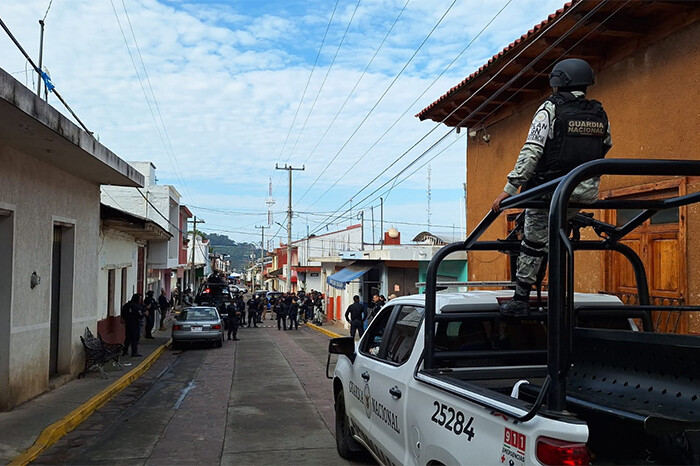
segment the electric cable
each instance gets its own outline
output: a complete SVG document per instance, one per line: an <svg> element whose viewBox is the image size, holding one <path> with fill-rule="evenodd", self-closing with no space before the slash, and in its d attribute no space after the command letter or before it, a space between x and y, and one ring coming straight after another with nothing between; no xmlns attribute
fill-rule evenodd
<svg viewBox="0 0 700 466"><path fill-rule="evenodd" d="M322 195L317 197L316 199L309 207L313 206L321 199L347 175L396 125L413 107L437 82L456 62L466 51L486 30L501 14L513 0L508 0L494 16L486 24L443 70L424 90L384 132L360 157L356 159L353 163ZM304 194L305 196L314 184L313 182ZM297 205L303 196L294 204Z"/></svg>
<svg viewBox="0 0 700 466"><path fill-rule="evenodd" d="M303 93L296 110L291 124L275 164L278 164L280 160L285 148L301 107L317 64L331 25L340 0L337 0L333 9L322 40L315 58L309 78L307 80Z"/></svg>
<svg viewBox="0 0 700 466"><path fill-rule="evenodd" d="M57 90L47 73L43 72L34 62L15 37L1 18L0 19L0 27L2 27L8 35L12 41L43 81L48 91L53 93L70 113L76 121L83 129L89 135L94 138L93 132L89 131L83 122L66 102Z"/></svg>
<svg viewBox="0 0 700 466"><path fill-rule="evenodd" d="M453 0L453 1L415 51L399 72L394 78L359 124L345 141L341 147L327 164L321 172L302 195L297 202L298 203L318 181L329 168L361 128L390 90L428 40L447 15L454 5L457 0Z"/></svg>
<svg viewBox="0 0 700 466"><path fill-rule="evenodd" d="M606 4L610 0L605 0L599 4L584 15L567 31L556 39L526 65L512 78L492 94L482 103L473 110L458 124L435 142L411 162L407 167L411 166L431 151L458 127L477 113L491 101L507 89L521 76L541 59L546 54L554 48L581 24ZM465 105L473 96L478 94L484 87L492 82L502 71L522 54L526 50L548 31L574 10L578 4L574 4L571 8L558 18L550 25L542 30L538 37L529 43L486 81L478 90L474 92L463 102L438 123L438 125L442 123L452 116L455 112ZM363 187L358 193L363 191L377 179L377 177ZM340 211L350 201L347 201L334 212ZM320 225L314 232L322 229L325 225ZM365 201L370 195L362 199L358 205ZM432 133L436 128L435 126L428 134ZM349 212L348 208L343 214ZM427 135L420 139L425 139ZM417 144L414 144L410 150ZM357 197L357 194L351 198ZM372 194L377 192L376 189Z"/></svg>
<svg viewBox="0 0 700 466"><path fill-rule="evenodd" d="M605 18L599 22L597 26L589 31L566 50L560 54L557 60L566 55L578 45L587 37L620 11L630 0L627 0ZM520 91L535 80L542 72L538 73L521 87L503 103L499 104L498 107L482 118L479 124L483 123L488 117L494 113L503 105L513 97ZM417 169L396 184L399 184L405 181L431 161L433 160L445 150L442 151L431 158ZM544 71L555 64L552 62Z"/></svg>
<svg viewBox="0 0 700 466"><path fill-rule="evenodd" d="M137 64L130 47L113 0L110 0L111 5L126 47L142 91L161 142L169 159L171 165L176 175L191 198L192 196L182 174L177 160L163 119L150 80L130 18L124 0L121 0L127 20L143 70L148 85L150 89L153 102L153 106L145 88ZM153 107L154 105L160 118L161 125L159 126Z"/></svg>
<svg viewBox="0 0 700 466"><path fill-rule="evenodd" d="M355 83L352 89L336 113L332 120L307 157L304 162L305 165L313 155L318 147L330 130L352 96L378 54L396 25L406 8L410 0L406 0L406 1L402 8L399 12L391 26L387 32L358 79Z"/></svg>
<svg viewBox="0 0 700 466"><path fill-rule="evenodd" d="M323 90L328 77L335 63L346 37L360 4L362 0L358 0L335 52L330 64L327 69L318 91L315 97L308 114L307 115L300 131L297 136L297 137L288 157L286 163L288 163L295 150L299 140L305 129L309 119L314 110L319 97Z"/></svg>

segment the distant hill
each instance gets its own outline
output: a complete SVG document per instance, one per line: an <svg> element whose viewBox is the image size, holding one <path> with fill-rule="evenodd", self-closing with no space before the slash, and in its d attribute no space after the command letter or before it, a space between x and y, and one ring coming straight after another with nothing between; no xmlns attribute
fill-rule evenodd
<svg viewBox="0 0 700 466"><path fill-rule="evenodd" d="M207 233L206 235L210 241L211 248L216 253L229 254L233 269L240 273L244 270L246 265L251 261L251 253L258 259L260 255L260 248L251 243L238 243L227 236L214 233Z"/></svg>

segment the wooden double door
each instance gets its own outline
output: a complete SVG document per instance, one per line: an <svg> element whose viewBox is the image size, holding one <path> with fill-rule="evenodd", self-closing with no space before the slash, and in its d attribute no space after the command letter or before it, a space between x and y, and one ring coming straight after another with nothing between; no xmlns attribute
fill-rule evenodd
<svg viewBox="0 0 700 466"><path fill-rule="evenodd" d="M658 305L686 305L687 289L686 219L685 206L659 212L634 230L621 243L633 249L641 258L645 266L651 303ZM632 267L620 253L606 252L605 269L605 291L617 294L625 303L634 304L638 301L636 283ZM681 178L650 185L638 186L612 191L602 197L617 199L662 198L685 194L685 180ZM688 313L660 311L653 313L653 320L656 330L662 332L685 333L688 328ZM607 212L608 221L619 226L624 224L640 212L630 209L622 209Z"/></svg>

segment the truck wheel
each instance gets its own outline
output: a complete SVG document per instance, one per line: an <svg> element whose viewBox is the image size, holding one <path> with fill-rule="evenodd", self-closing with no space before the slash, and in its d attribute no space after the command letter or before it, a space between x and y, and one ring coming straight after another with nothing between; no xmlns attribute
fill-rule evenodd
<svg viewBox="0 0 700 466"><path fill-rule="evenodd" d="M362 447L358 443L351 435L349 423L345 408L344 395L342 390L336 395L335 410L335 432L337 451L341 457L349 460L356 459L362 451Z"/></svg>

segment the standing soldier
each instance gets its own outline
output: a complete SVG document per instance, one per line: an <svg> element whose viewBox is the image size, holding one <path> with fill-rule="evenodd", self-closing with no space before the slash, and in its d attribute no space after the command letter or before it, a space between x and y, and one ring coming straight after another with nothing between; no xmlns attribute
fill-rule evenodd
<svg viewBox="0 0 700 466"><path fill-rule="evenodd" d="M521 150L514 168L507 176L508 181L503 190L492 203L492 210L498 213L502 201L522 190L531 188L564 175L585 162L603 158L612 146L608 117L599 101L586 99L587 87L594 84L594 72L585 60L573 58L558 62L550 74L550 85L555 91L537 110L524 146ZM522 244L517 263L515 296L500 309L504 316L527 316L529 312L529 298L531 290L548 249L548 209L526 209ZM593 203L598 198L599 176L580 182L572 194L572 202ZM570 209L570 216L577 211Z"/></svg>
<svg viewBox="0 0 700 466"><path fill-rule="evenodd" d="M125 336L124 347L122 355L127 355L128 349L131 348L131 357L139 357L142 355L138 353L138 347L140 332L140 323L142 315L141 296L139 293L135 293L129 301L125 303L121 310L121 317L125 325Z"/></svg>

